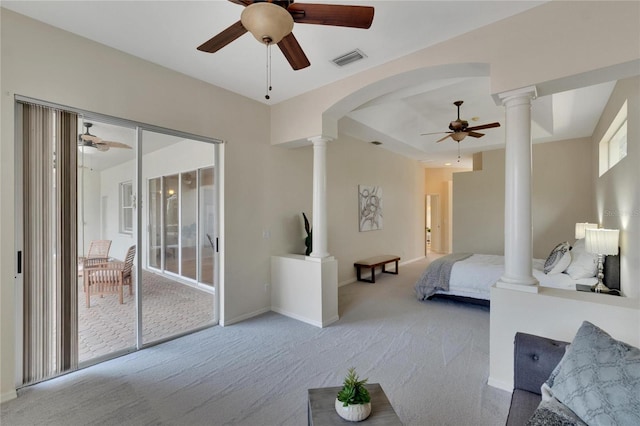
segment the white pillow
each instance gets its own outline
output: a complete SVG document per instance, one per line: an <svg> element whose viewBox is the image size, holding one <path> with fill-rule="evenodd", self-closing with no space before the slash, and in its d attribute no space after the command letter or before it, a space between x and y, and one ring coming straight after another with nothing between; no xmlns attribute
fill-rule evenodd
<svg viewBox="0 0 640 426"><path fill-rule="evenodd" d="M544 270L543 268L545 274L555 274L563 272L567 268L571 262L570 246L568 242L564 242L557 245L551 252L547 258L544 265Z"/></svg>
<svg viewBox="0 0 640 426"><path fill-rule="evenodd" d="M559 274L565 271L570 264L572 260L570 249L564 253L564 254L553 268L547 273L548 275Z"/></svg>
<svg viewBox="0 0 640 426"><path fill-rule="evenodd" d="M571 261L565 272L575 280L583 278L595 277L597 273L597 261L598 257L597 255L586 252L584 239L578 239L571 250Z"/></svg>

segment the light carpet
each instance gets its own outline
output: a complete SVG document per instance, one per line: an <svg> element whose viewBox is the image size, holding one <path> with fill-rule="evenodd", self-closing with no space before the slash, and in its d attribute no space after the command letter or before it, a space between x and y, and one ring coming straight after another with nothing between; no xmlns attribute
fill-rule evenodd
<svg viewBox="0 0 640 426"><path fill-rule="evenodd" d="M399 276L381 274L374 284L358 282L339 288L340 321L322 329L271 312L231 326L212 328L103 363L20 391L20 397L1 406L2 426L39 424L54 425L303 425L307 423L307 389L340 385L349 367L355 367L359 375L381 385L402 422L407 425L503 425L507 416L510 394L487 386L489 366L489 312L487 308L448 301L418 301L414 294L413 286L428 261L419 261L401 267Z"/></svg>

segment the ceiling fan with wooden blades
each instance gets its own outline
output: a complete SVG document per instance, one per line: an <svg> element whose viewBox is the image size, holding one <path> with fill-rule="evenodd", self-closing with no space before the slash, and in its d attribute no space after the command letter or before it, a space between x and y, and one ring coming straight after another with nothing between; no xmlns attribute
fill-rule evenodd
<svg viewBox="0 0 640 426"><path fill-rule="evenodd" d="M111 148L119 148L132 149L132 147L126 144L120 142L110 141L106 141L102 139L97 136L90 134L89 130L94 124L89 122L84 122L83 125L86 128L85 133L80 134L78 138L79 139L78 146L83 148L86 147L94 148L101 152L107 151Z"/></svg>
<svg viewBox="0 0 640 426"><path fill-rule="evenodd" d="M449 123L449 128L452 131L446 132L425 133L420 136L436 134L447 133L447 135L435 142L441 142L450 137L457 142L462 141L467 136L479 138L485 135L476 131L491 128L500 127L500 123L496 122L475 126L469 127L469 122L460 118L460 107L464 102L460 100L453 103L457 108L457 119Z"/></svg>
<svg viewBox="0 0 640 426"><path fill-rule="evenodd" d="M309 67L310 62L292 32L294 23L324 25L368 29L372 24L375 8L367 6L320 4L296 3L292 0L228 0L234 3L245 6L241 15L241 19L199 46L197 49L204 52L214 53L249 31L258 41L267 45L277 44L294 71Z"/></svg>

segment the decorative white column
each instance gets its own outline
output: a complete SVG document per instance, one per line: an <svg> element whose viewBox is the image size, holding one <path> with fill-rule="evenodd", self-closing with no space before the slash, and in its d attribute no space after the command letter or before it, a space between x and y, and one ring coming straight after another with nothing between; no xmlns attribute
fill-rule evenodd
<svg viewBox="0 0 640 426"><path fill-rule="evenodd" d="M497 283L497 287L533 292L538 292L538 281L533 277L532 260L532 215L531 210L532 174L531 102L537 95L535 87L527 87L498 95L505 107L506 134L505 177L505 268L504 274Z"/></svg>
<svg viewBox="0 0 640 426"><path fill-rule="evenodd" d="M328 251L327 224L326 185L326 156L327 142L332 139L322 136L309 138L313 145L314 162L313 165L313 207L312 230L313 235L312 240L312 251L309 257L324 258L331 256Z"/></svg>
<svg viewBox="0 0 640 426"><path fill-rule="evenodd" d="M338 320L338 261L328 253L326 187L326 157L327 143L331 138L318 136L307 139L313 144L314 165L313 173L312 251L308 257L298 254L271 256L271 309L286 316L320 327L324 327Z"/></svg>

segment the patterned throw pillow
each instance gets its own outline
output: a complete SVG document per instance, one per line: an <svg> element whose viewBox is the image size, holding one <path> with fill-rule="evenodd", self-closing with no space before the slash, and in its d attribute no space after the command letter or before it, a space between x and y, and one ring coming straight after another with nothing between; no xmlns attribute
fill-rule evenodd
<svg viewBox="0 0 640 426"><path fill-rule="evenodd" d="M640 425L640 349L614 339L610 335L591 323L584 321L557 368L548 381L552 395L574 412L585 422L590 425Z"/></svg>
<svg viewBox="0 0 640 426"><path fill-rule="evenodd" d="M568 242L562 242L555 247L551 252L547 258L544 265L544 270L543 268L545 274L551 274L560 273L566 269L569 265L571 261L570 246Z"/></svg>

